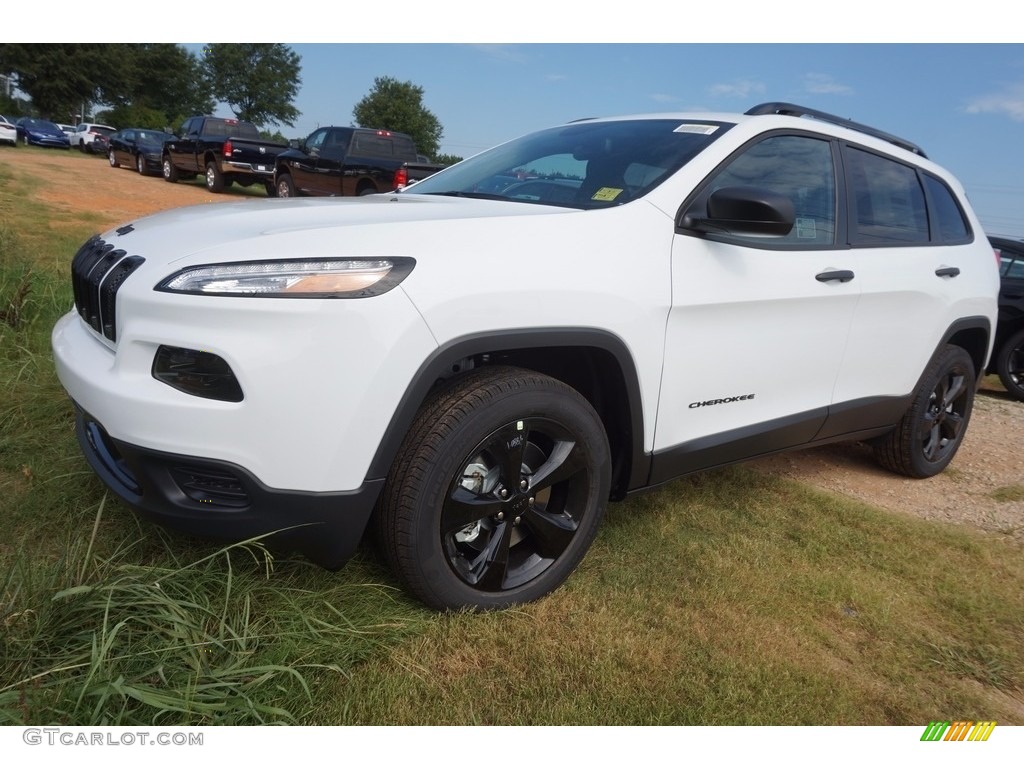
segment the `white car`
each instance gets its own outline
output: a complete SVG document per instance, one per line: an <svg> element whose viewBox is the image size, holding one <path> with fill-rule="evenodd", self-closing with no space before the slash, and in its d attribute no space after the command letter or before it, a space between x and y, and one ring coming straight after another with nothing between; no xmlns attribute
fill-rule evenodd
<svg viewBox="0 0 1024 768"><path fill-rule="evenodd" d="M14 122L0 114L0 143L9 143L17 147L17 131Z"/></svg>
<svg viewBox="0 0 1024 768"><path fill-rule="evenodd" d="M116 132L115 128L106 125L90 123L81 123L75 127L73 131L69 136L70 144L72 148L76 147L83 152L94 152L95 150L93 145L98 135L107 138ZM102 152L104 155L108 152L105 143Z"/></svg>
<svg viewBox="0 0 1024 768"><path fill-rule="evenodd" d="M991 248L957 181L914 145L870 127L794 105L771 103L737 114L672 114L577 121L516 139L438 173L405 192L351 199L273 200L175 210L126 224L87 241L72 261L75 308L54 327L53 348L59 378L76 405L79 440L91 468L129 505L169 526L212 537L238 539L275 532L274 541L331 568L349 558L372 518L387 558L408 589L435 609L491 609L538 598L560 585L580 561L597 531L606 503L678 476L764 454L842 440L872 440L882 465L911 477L934 476L951 462L969 423L977 378L993 346L999 276Z"/></svg>

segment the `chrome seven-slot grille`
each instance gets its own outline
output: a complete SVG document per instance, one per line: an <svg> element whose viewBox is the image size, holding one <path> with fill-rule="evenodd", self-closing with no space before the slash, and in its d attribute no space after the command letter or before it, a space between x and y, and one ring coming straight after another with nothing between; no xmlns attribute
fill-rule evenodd
<svg viewBox="0 0 1024 768"><path fill-rule="evenodd" d="M116 293L126 278L145 261L138 255L128 256L126 251L103 241L97 234L79 249L72 262L72 281L75 305L79 314L88 325L111 341L116 341Z"/></svg>

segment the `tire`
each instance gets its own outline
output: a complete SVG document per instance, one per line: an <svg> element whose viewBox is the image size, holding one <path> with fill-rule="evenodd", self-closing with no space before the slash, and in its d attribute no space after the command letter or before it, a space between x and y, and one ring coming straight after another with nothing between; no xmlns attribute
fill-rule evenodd
<svg viewBox="0 0 1024 768"><path fill-rule="evenodd" d="M110 150L108 153L108 159L109 163L112 168L118 168L119 164L116 158L114 151Z"/></svg>
<svg viewBox="0 0 1024 768"><path fill-rule="evenodd" d="M209 161L206 165L205 177L207 189L213 193L219 193L223 191L225 187L223 176L214 161Z"/></svg>
<svg viewBox="0 0 1024 768"><path fill-rule="evenodd" d="M164 155L162 163L162 174L165 181L172 183L176 183L179 178L178 170L176 168L168 155Z"/></svg>
<svg viewBox="0 0 1024 768"><path fill-rule="evenodd" d="M402 445L384 486L376 519L377 535L387 561L408 589L430 607L440 610L492 610L534 600L559 587L582 559L597 532L609 494L611 464L607 438L600 417L580 394L561 382L535 372L501 367L470 374L432 397L420 411Z"/></svg>
<svg viewBox="0 0 1024 768"><path fill-rule="evenodd" d="M376 188L371 186L366 186L358 191L358 196L364 196L373 195L378 193Z"/></svg>
<svg viewBox="0 0 1024 768"><path fill-rule="evenodd" d="M80 139L79 142L78 147L80 152L84 154L86 151L84 140Z"/></svg>
<svg viewBox="0 0 1024 768"><path fill-rule="evenodd" d="M1011 396L1018 400L1024 401L1024 329L1021 329L1005 341L996 354L996 371L1003 385Z"/></svg>
<svg viewBox="0 0 1024 768"><path fill-rule="evenodd" d="M932 360L921 381L910 407L902 417L893 431L876 442L874 448L876 457L883 466L897 473L917 478L931 477L942 471L954 457L966 431L972 410L975 391L975 375L973 361L964 348L948 345Z"/></svg>
<svg viewBox="0 0 1024 768"><path fill-rule="evenodd" d="M278 176L275 183L276 196L280 198L288 198L296 196L293 181L290 174L285 173Z"/></svg>
<svg viewBox="0 0 1024 768"><path fill-rule="evenodd" d="M146 177L149 173L144 156L140 153L136 155L136 161L135 163L137 172L141 175Z"/></svg>

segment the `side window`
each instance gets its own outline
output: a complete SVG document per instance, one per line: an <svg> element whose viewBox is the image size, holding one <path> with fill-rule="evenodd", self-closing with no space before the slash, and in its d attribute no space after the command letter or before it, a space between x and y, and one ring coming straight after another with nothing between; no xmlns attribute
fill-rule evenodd
<svg viewBox="0 0 1024 768"><path fill-rule="evenodd" d="M1015 279L1024 279L1024 252L1017 252L1004 248L997 248L996 251L1000 254L1001 267L1000 272L1003 277Z"/></svg>
<svg viewBox="0 0 1024 768"><path fill-rule="evenodd" d="M962 210L949 188L939 179L928 174L924 174L925 184L928 194L934 219L932 237L945 242L959 242L969 238L970 230Z"/></svg>
<svg viewBox="0 0 1024 768"><path fill-rule="evenodd" d="M810 136L771 136L749 148L733 160L713 178L698 200L698 205L706 205L707 198L716 190L724 187L747 186L769 190L787 196L793 203L796 215L795 225L787 236L768 238L731 235L737 239L758 244L787 244L820 247L834 244L836 199L834 164L829 141Z"/></svg>
<svg viewBox="0 0 1024 768"><path fill-rule="evenodd" d="M846 148L851 188L851 201L854 212L851 223L851 241L856 245L926 243L929 239L927 211L924 194L916 169L890 159L851 147Z"/></svg>
<svg viewBox="0 0 1024 768"><path fill-rule="evenodd" d="M320 149L324 142L328 132L327 128L316 131L312 134L307 141L306 145L308 151L315 149Z"/></svg>

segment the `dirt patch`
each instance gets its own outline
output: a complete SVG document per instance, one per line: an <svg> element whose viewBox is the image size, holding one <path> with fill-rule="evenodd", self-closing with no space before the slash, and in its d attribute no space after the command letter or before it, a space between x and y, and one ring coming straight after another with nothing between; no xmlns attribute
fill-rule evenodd
<svg viewBox="0 0 1024 768"><path fill-rule="evenodd" d="M946 473L928 480L913 480L887 473L874 462L870 448L863 444L842 444L775 456L755 461L753 466L879 506L928 519L972 526L1024 541L1024 450L1020 447L1024 429L1024 404L1009 399L994 377L987 378L979 394L965 442ZM57 212L86 213L94 216L100 230L161 210L195 204L212 204L265 195L261 188L245 191L233 189L217 195L209 193L200 179L171 185L158 177L143 177L133 170L111 168L105 158L55 150L0 149L0 163L42 181L34 194Z"/></svg>
<svg viewBox="0 0 1024 768"><path fill-rule="evenodd" d="M26 148L20 145L16 148L0 147L0 163L13 169L16 175L40 180L32 195L53 208L55 213L84 213L95 217L98 228L107 228L162 210L190 205L226 202L266 196L262 188L255 186L245 190L232 188L221 194L212 194L206 188L202 178L171 184L156 176L143 177L133 169L111 167L107 158L68 150ZM53 225L60 227L62 217L55 215Z"/></svg>
<svg viewBox="0 0 1024 768"><path fill-rule="evenodd" d="M927 519L974 526L990 532L1008 535L1024 543L1024 465L1024 450L1020 447L1024 432L1024 402L1010 400L994 377L986 377L977 397L966 437L955 458L944 473L926 480L917 480L895 475L881 468L874 460L871 448L863 443L834 445L759 459L751 465L766 471L783 475L891 510L896 510Z"/></svg>

